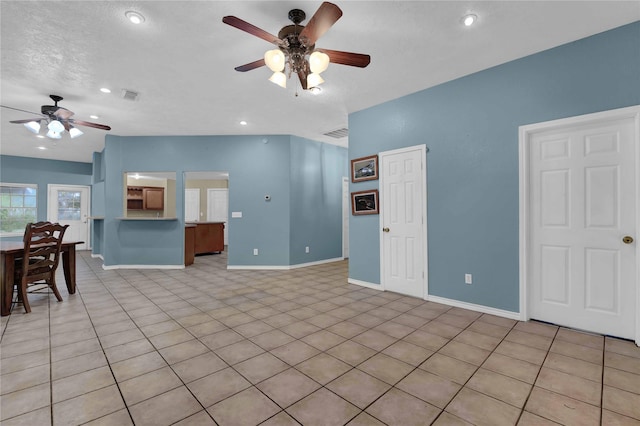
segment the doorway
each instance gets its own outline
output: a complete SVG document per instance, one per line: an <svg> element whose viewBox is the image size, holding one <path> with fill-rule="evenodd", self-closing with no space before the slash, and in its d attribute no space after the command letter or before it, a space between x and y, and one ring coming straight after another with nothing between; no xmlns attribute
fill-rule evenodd
<svg viewBox="0 0 640 426"><path fill-rule="evenodd" d="M209 188L207 191L207 221L212 222L223 222L225 226L224 229L224 243L226 247L228 244L228 223L229 225L228 214L229 207L228 198L228 189L224 188Z"/></svg>
<svg viewBox="0 0 640 426"><path fill-rule="evenodd" d="M185 188L185 200L184 207L185 205L184 218L185 222L194 222L199 220L200 216L200 188Z"/></svg>
<svg viewBox="0 0 640 426"><path fill-rule="evenodd" d="M83 241L84 243L76 246L77 250L85 250L91 247L89 232L89 224L88 220L90 201L90 187L86 186L72 185L64 185L48 184L48 221L53 222L57 222L63 225L69 225L64 236L64 241Z"/></svg>
<svg viewBox="0 0 640 426"><path fill-rule="evenodd" d="M637 182L640 162L640 106L524 126L520 130L520 271L521 316L525 319L536 319L587 331L640 341L640 316L638 312L640 294L637 240L640 221L638 217L639 186Z"/></svg>
<svg viewBox="0 0 640 426"><path fill-rule="evenodd" d="M427 262L426 178L426 144L402 149L383 152L379 153L380 173L380 231L381 283L383 289L425 299L428 293L427 276Z"/></svg>
<svg viewBox="0 0 640 426"><path fill-rule="evenodd" d="M343 259L349 258L349 230L350 208L349 178L343 176L342 185L342 235Z"/></svg>

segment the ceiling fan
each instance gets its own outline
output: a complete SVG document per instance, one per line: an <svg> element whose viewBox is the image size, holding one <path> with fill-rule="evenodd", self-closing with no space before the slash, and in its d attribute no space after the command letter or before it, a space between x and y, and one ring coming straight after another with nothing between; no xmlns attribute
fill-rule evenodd
<svg viewBox="0 0 640 426"><path fill-rule="evenodd" d="M43 116L40 118L31 118L27 119L10 121L10 123L19 124L24 124L27 129L36 134L40 132L41 122L46 121L48 130L46 136L53 139L61 139L61 133L66 129L69 133L71 138L78 137L84 133L74 126L83 126L95 128L103 130L111 130L110 126L70 118L75 114L73 112L65 108L58 106L58 102L63 100L62 96L54 95L48 96L54 101L54 105L45 105L41 106L41 114L25 111L24 112ZM3 105L3 107L18 110L15 108L7 107Z"/></svg>
<svg viewBox="0 0 640 426"><path fill-rule="evenodd" d="M323 2L306 26L300 25L306 18L305 12L299 9L294 9L289 12L288 17L294 24L282 28L279 32L277 37L235 16L224 16L223 22L276 45L278 49L266 51L264 58L235 68L236 71L245 72L267 65L274 73L269 80L285 88L287 79L293 74L297 74L304 90L315 88L324 81L320 75L328 66L329 62L339 64L363 68L370 64L370 55L321 48L315 49L315 43L342 15L341 9L336 5L329 2Z"/></svg>

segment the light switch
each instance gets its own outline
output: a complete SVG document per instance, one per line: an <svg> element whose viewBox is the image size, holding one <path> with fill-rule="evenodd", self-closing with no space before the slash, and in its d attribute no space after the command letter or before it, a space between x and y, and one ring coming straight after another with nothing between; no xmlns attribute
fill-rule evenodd
<svg viewBox="0 0 640 426"><path fill-rule="evenodd" d="M232 218L242 218L242 212L232 212Z"/></svg>

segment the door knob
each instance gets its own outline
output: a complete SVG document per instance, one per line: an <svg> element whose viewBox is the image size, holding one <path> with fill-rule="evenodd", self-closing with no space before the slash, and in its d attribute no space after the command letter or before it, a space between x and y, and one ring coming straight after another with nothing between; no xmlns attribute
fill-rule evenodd
<svg viewBox="0 0 640 426"><path fill-rule="evenodd" d="M629 244L633 243L634 239L630 236L624 236L622 239L623 243L628 244Z"/></svg>
<svg viewBox="0 0 640 426"><path fill-rule="evenodd" d="M383 232L388 232L391 230L387 227L385 227L384 229L383 227Z"/></svg>

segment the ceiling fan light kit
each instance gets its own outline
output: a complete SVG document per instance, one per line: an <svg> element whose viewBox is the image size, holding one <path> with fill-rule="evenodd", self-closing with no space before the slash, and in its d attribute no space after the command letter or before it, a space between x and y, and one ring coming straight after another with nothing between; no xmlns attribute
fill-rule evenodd
<svg viewBox="0 0 640 426"><path fill-rule="evenodd" d="M57 120L53 120L47 126L49 130L56 133L60 133L65 130L64 125Z"/></svg>
<svg viewBox="0 0 640 426"><path fill-rule="evenodd" d="M283 88L286 88L286 84L287 76L282 72L274 72L272 76L268 80L279 86Z"/></svg>
<svg viewBox="0 0 640 426"><path fill-rule="evenodd" d="M309 67L312 73L319 74L325 71L328 67L330 60L328 55L322 52L318 51L314 51L309 57Z"/></svg>
<svg viewBox="0 0 640 426"><path fill-rule="evenodd" d="M47 133L46 136L52 139L61 139L61 134L50 129Z"/></svg>
<svg viewBox="0 0 640 426"><path fill-rule="evenodd" d="M265 62L268 68L275 72L282 72L285 67L285 56L283 52L278 49L266 51L264 56Z"/></svg>
<svg viewBox="0 0 640 426"><path fill-rule="evenodd" d="M321 75L316 73L312 73L307 76L307 86L311 88L316 87L317 87L321 84L324 83L324 79L320 76Z"/></svg>
<svg viewBox="0 0 640 426"><path fill-rule="evenodd" d="M73 139L79 136L83 135L83 132L77 128L75 127L71 127L69 130L69 134L72 139Z"/></svg>
<svg viewBox="0 0 640 426"><path fill-rule="evenodd" d="M31 132L35 134L39 134L40 130L40 122L36 121L31 121L24 124L24 126Z"/></svg>
<svg viewBox="0 0 640 426"><path fill-rule="evenodd" d="M264 58L235 68L238 72L246 72L266 65L274 73L268 80L286 89L286 80L293 74L297 74L301 85L304 90L317 88L325 80L319 75L326 70L330 62L364 68L370 63L370 55L325 49L315 49L315 43L342 15L341 9L334 4L324 1L305 27L299 24L307 18L305 12L299 9L292 9L287 16L294 24L283 27L279 32L277 37L235 16L225 16L222 22L276 45L278 49L269 50L265 53Z"/></svg>
<svg viewBox="0 0 640 426"><path fill-rule="evenodd" d="M103 130L112 130L109 126L90 122L82 121L71 118L75 113L65 108L58 106L58 102L64 99L60 96L56 95L49 95L56 105L45 105L41 106L41 114L42 118L34 119L14 120L9 123L22 124L31 132L39 136L42 121L46 121L48 131L45 135L52 139L61 139L61 135L66 129L72 139L80 136L84 133L75 126L84 126L91 127ZM17 108L5 107L12 109Z"/></svg>

